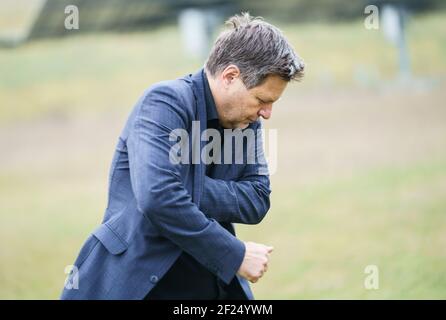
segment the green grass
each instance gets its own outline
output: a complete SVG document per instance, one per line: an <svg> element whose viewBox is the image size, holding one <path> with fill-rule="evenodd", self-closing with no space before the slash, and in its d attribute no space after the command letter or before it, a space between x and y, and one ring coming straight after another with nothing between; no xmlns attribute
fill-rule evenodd
<svg viewBox="0 0 446 320"><path fill-rule="evenodd" d="M100 224L100 215L103 211L103 202L99 200L104 196L105 185L98 189L91 185L91 181L85 180L78 181L74 176L68 177L59 171L61 178L49 178L50 173L43 175L27 172L0 176L0 210L1 214L0 239L3 244L0 254L0 298L5 299L15 298L26 299L57 298L65 277L64 270L65 266L74 263L73 258L82 242L95 225Z"/></svg>
<svg viewBox="0 0 446 320"><path fill-rule="evenodd" d="M446 163L444 159L437 162L415 164L402 168L391 167L371 170L357 175L348 180L341 179L303 188L297 188L283 183L273 191L272 209L263 223L255 228L244 226L239 227L239 235L243 238L269 244L275 247L270 268L264 279L254 286L256 294L261 298L279 299L283 298L300 299L324 298L337 299L409 299L446 298L446 253L444 249L446 242ZM377 265L380 272L380 290L366 290L363 285L365 277L364 270L367 265Z"/></svg>
<svg viewBox="0 0 446 320"><path fill-rule="evenodd" d="M268 272L261 281L253 286L257 298L272 299L350 298L377 299L446 298L446 254L444 250L446 237L446 158L433 163L421 163L402 168L383 168L361 173L347 180L339 179L302 188L285 182L274 189L271 210L262 224L255 226L238 226L239 238L274 245L275 249ZM26 172L0 176L1 225L0 230L3 247L1 253L0 298L57 298L63 284L65 266L72 263L82 243L101 219L105 201L105 177L89 178L89 173L76 177L60 173L30 176ZM378 265L380 272L380 290L365 290L363 284L365 278L364 269L369 264Z"/></svg>

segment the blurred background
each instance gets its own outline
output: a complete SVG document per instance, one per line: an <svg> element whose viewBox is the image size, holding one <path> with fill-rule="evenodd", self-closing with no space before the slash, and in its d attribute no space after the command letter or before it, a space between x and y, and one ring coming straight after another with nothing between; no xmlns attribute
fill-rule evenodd
<svg viewBox="0 0 446 320"><path fill-rule="evenodd" d="M117 139L131 109L146 88L158 81L176 78L196 71L203 65L210 46L228 17L243 10L262 17L281 28L306 63L306 75L303 82L290 84L283 98L274 106L273 117L264 125L278 130L277 170L272 177L272 207L264 221L258 226L237 226L239 238L275 246L268 273L252 288L257 299L446 299L446 39L444 1L378 1L278 0L274 1L190 0L1 0L0 9L0 299L57 299L65 282L65 266L72 264L87 236L101 222L107 199L108 172ZM371 265L379 269L379 289L367 289L365 268Z"/></svg>

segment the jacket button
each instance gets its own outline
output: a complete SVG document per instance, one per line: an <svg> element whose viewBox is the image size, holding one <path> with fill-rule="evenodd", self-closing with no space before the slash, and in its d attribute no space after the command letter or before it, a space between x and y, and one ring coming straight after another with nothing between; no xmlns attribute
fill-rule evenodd
<svg viewBox="0 0 446 320"><path fill-rule="evenodd" d="M150 278L150 281L153 283L157 283L159 279L158 278L156 275L152 275Z"/></svg>

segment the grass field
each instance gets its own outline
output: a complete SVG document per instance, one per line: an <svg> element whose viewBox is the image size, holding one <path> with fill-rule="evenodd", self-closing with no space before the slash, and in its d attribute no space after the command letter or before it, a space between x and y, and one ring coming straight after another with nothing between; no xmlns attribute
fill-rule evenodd
<svg viewBox="0 0 446 320"><path fill-rule="evenodd" d="M283 29L309 65L304 83L291 85L285 96L276 106L267 127L279 129L278 172L272 176L272 207L262 224L255 226L237 226L240 239L272 244L275 248L268 273L253 288L258 299L277 299L348 298L373 299L446 298L446 108L446 85L443 80L446 73L446 33L443 27L444 13L413 18L408 36L414 74L421 80L407 88L394 85L396 53L379 33L365 30L360 21L342 25L284 25ZM202 64L178 54L180 41L176 28L168 27L146 33L93 35L30 43L16 49L0 50L0 168L0 299L53 299L58 297L65 279L64 268L73 262L83 241L101 220L106 201L108 170L115 143L129 111L143 90L153 82L193 72ZM380 273L379 290L365 290L364 284L366 265L377 265ZM365 69L370 76L366 87L357 82L355 75Z"/></svg>

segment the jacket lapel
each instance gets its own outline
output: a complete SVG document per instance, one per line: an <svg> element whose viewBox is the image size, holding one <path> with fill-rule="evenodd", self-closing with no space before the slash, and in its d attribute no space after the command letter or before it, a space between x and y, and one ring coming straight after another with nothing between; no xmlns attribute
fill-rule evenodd
<svg viewBox="0 0 446 320"><path fill-rule="evenodd" d="M195 112L195 119L200 121L200 157L199 164L194 164L194 180L192 201L199 207L200 197L204 183L205 171L205 165L202 161L201 156L201 151L206 143L201 140L201 135L203 131L207 129L207 115L204 95L203 78L203 68L200 71L192 75L192 85L196 101ZM245 279L237 275L237 278L241 287L249 300L253 300L254 298L248 283ZM235 234L232 224L228 223L228 227L233 235Z"/></svg>
<svg viewBox="0 0 446 320"><path fill-rule="evenodd" d="M207 129L207 118L205 101L204 97L203 76L203 69L192 75L192 85L195 97L196 102L195 111L196 116L195 120L200 121L200 134L198 138L200 147L199 152L200 155L198 164L194 164L194 182L192 199L195 204L199 207L200 201L200 196L202 192L204 181L205 166L201 158L201 150L203 149L205 141L201 141L201 136L203 131Z"/></svg>

